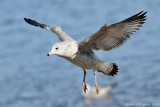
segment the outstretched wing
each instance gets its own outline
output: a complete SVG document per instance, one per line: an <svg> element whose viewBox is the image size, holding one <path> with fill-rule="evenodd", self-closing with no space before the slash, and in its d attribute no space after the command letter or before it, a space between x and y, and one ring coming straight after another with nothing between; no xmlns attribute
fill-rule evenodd
<svg viewBox="0 0 160 107"><path fill-rule="evenodd" d="M27 23L35 26L40 27L44 29L46 29L52 31L52 32L57 34L60 41L74 41L71 37L67 36L61 29L60 27L51 27L48 25L39 23L33 20L26 18L23 19L27 22Z"/></svg>
<svg viewBox="0 0 160 107"><path fill-rule="evenodd" d="M125 20L115 24L109 26L105 25L97 32L86 39L79 43L79 46L85 48L86 50L92 48L90 49L100 50L109 51L115 48L117 48L121 46L124 42L130 38L130 35L137 31L142 25L146 19L145 16L146 18L145 14L148 12L144 12L142 11L137 14Z"/></svg>

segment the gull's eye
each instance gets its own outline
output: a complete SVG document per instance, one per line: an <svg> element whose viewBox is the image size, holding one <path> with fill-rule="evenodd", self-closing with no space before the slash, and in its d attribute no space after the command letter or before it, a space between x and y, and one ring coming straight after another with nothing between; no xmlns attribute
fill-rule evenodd
<svg viewBox="0 0 160 107"><path fill-rule="evenodd" d="M57 48L54 49L58 50L58 46Z"/></svg>

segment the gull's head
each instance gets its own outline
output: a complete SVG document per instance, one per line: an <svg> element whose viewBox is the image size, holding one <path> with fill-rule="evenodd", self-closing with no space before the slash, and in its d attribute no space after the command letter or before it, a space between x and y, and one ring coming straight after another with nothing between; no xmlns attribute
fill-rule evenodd
<svg viewBox="0 0 160 107"><path fill-rule="evenodd" d="M51 51L46 55L48 56L52 55L56 55L62 57L72 57L78 50L78 44L75 42L60 42L55 44L54 44L51 49Z"/></svg>

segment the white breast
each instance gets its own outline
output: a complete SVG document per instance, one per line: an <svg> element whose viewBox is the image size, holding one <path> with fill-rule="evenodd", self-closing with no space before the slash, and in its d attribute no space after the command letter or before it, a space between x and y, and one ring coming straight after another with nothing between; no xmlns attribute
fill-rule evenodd
<svg viewBox="0 0 160 107"><path fill-rule="evenodd" d="M78 52L75 54L76 55L71 58L65 58L68 60L72 63L84 69L94 69L95 68L97 63L99 60L94 54L90 54L85 52Z"/></svg>

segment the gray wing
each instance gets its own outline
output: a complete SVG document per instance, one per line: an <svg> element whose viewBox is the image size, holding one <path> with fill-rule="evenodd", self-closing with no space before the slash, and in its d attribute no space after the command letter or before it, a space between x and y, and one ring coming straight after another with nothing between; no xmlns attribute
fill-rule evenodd
<svg viewBox="0 0 160 107"><path fill-rule="evenodd" d="M61 29L60 27L51 27L48 25L39 23L33 20L26 18L23 19L27 22L27 23L35 26L40 27L44 29L46 29L52 31L52 32L57 34L60 41L74 41L71 37L67 36Z"/></svg>
<svg viewBox="0 0 160 107"><path fill-rule="evenodd" d="M109 51L115 48L117 48L121 46L124 42L130 38L130 35L137 31L142 25L146 19L145 16L146 18L145 14L148 12L144 12L142 11L137 14L125 20L115 24L109 26L105 25L97 32L86 39L79 43L79 46L85 48L87 50L92 49L96 50L100 50Z"/></svg>

